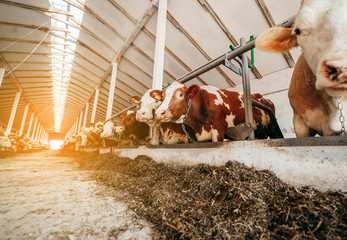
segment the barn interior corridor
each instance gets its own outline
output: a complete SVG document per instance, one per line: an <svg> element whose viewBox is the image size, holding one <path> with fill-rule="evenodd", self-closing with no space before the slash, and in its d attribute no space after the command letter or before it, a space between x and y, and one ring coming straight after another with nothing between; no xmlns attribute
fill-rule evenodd
<svg viewBox="0 0 347 240"><path fill-rule="evenodd" d="M122 193L116 192L110 188L99 185L88 177L88 172L78 169L72 157L59 156L57 151L52 150L39 152L18 154L14 157L0 158L0 236L4 239L130 239L150 239L151 228L147 222L141 219L122 202Z"/></svg>

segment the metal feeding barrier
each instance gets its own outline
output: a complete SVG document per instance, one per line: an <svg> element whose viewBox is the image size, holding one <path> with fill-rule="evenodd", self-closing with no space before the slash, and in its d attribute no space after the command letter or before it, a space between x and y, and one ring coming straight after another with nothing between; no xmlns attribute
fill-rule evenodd
<svg viewBox="0 0 347 240"><path fill-rule="evenodd" d="M272 110L259 102L252 99L251 98L249 71L248 67L253 67L253 62L249 65L247 57L247 52L255 48L255 41L253 38L247 43L244 38L240 38L240 45L236 48L232 46L232 50L210 61L175 81L185 83L202 74L222 64L236 73L242 76L243 93L244 97L245 113L245 124L237 127L231 127L226 129L226 132L229 137L236 140L242 140L248 137L254 140L254 131L253 120L252 105L265 111L269 114L271 122L276 132L277 138L284 138ZM293 17L275 26L288 28L293 25L295 17ZM127 111L136 107L136 105L133 105L112 116L108 119L104 121L104 123L117 117ZM240 64L241 69L238 68L229 61L233 59ZM167 87L166 85L163 90Z"/></svg>

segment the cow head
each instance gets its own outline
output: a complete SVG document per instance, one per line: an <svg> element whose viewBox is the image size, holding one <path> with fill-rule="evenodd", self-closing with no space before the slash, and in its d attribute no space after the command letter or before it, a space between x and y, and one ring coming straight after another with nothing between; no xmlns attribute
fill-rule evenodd
<svg viewBox="0 0 347 240"><path fill-rule="evenodd" d="M136 112L134 111L128 110L130 111L125 112L120 116L120 120L119 124L115 127L116 132L120 134L124 132L127 127L132 126L133 126L136 120L135 118L136 116Z"/></svg>
<svg viewBox="0 0 347 240"><path fill-rule="evenodd" d="M334 97L342 97L347 95L347 0L341 0L329 1L323 0L303 0L299 11L296 17L294 25L291 29L276 27L269 29L256 38L256 46L260 49L269 51L282 52L286 51L298 45L302 48L303 55L309 66L316 77L316 88L319 90L324 90L330 95Z"/></svg>
<svg viewBox="0 0 347 240"><path fill-rule="evenodd" d="M185 117L188 111L188 100L195 96L196 92L200 89L198 85L192 85L188 90L184 84L178 82L174 82L166 89L163 95L163 101L160 107L155 111L157 118L164 122L168 122L183 123Z"/></svg>
<svg viewBox="0 0 347 240"><path fill-rule="evenodd" d="M161 103L161 99L162 91L149 89L146 92L142 97L141 99L137 96L130 98L130 101L140 106L140 108L136 113L136 119L139 121L143 122L150 123L154 121L154 114L155 110L159 107Z"/></svg>
<svg viewBox="0 0 347 240"><path fill-rule="evenodd" d="M113 137L114 133L114 122L112 121L108 121L104 124L103 128L103 132L100 135L101 138L108 138Z"/></svg>

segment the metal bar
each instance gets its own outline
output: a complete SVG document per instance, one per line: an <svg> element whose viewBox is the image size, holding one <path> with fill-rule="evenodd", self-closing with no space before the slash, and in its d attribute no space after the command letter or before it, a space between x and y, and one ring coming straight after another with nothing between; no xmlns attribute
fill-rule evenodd
<svg viewBox="0 0 347 240"><path fill-rule="evenodd" d="M15 100L13 104L13 105L9 121L7 127L7 131L6 129L5 135L9 135L11 132L12 127L13 123L16 113L20 97L21 93L20 91L16 93Z"/></svg>
<svg viewBox="0 0 347 240"><path fill-rule="evenodd" d="M100 90L98 89L95 90L95 95L94 100L92 114L91 119L91 123L94 123L95 122L95 118L98 101L99 93Z"/></svg>
<svg viewBox="0 0 347 240"><path fill-rule="evenodd" d="M244 100L245 118L245 122L246 126L248 126L252 127L252 131L250 134L249 139L253 139L255 138L254 133L253 118L253 114L251 102L251 93L249 75L248 65L247 52L242 53L242 80L243 90ZM240 43L241 47L245 45L245 38L240 38Z"/></svg>
<svg viewBox="0 0 347 240"><path fill-rule="evenodd" d="M166 26L167 4L167 0L160 0L159 3L157 22L156 36L157 36L155 45L155 49L154 64L153 76L152 89L162 89L163 77L164 60L165 44Z"/></svg>
<svg viewBox="0 0 347 240"><path fill-rule="evenodd" d="M26 137L29 138L30 133L31 129L34 116L34 113L32 113L30 118L29 125L27 131Z"/></svg>
<svg viewBox="0 0 347 240"><path fill-rule="evenodd" d="M115 62L113 65L111 76L111 81L109 90L108 103L107 108L106 119L110 118L112 114L113 104L115 90L116 80L118 64L118 62Z"/></svg>
<svg viewBox="0 0 347 240"><path fill-rule="evenodd" d="M182 83L188 82L190 80L208 71L224 63L226 57L229 60L234 58L241 54L250 50L255 47L255 40L252 41L248 42L244 45L244 46L236 48L234 51L230 51L226 54L224 54L217 58L212 60L198 68L192 71L186 75L181 78L176 81L178 81ZM294 23L294 17L287 20L281 24L276 26L289 27Z"/></svg>
<svg viewBox="0 0 347 240"><path fill-rule="evenodd" d="M78 129L78 134L80 132L81 128L83 113L83 111L81 111L79 118L78 127L77 131Z"/></svg>
<svg viewBox="0 0 347 240"><path fill-rule="evenodd" d="M27 115L29 107L29 104L26 104L23 115L21 125L20 127L19 136L22 136L24 128L25 122Z"/></svg>
<svg viewBox="0 0 347 240"><path fill-rule="evenodd" d="M86 127L87 116L88 114L89 102L87 102L86 105L84 117L83 121L83 125L81 126Z"/></svg>

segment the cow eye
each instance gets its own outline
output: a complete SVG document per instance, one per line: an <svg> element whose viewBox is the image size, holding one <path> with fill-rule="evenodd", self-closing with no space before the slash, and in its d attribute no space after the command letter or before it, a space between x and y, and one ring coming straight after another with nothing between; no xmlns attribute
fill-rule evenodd
<svg viewBox="0 0 347 240"><path fill-rule="evenodd" d="M178 95L181 97L184 95L181 93Z"/></svg>
<svg viewBox="0 0 347 240"><path fill-rule="evenodd" d="M301 34L301 30L298 28L296 28L295 31L296 34L299 35Z"/></svg>

